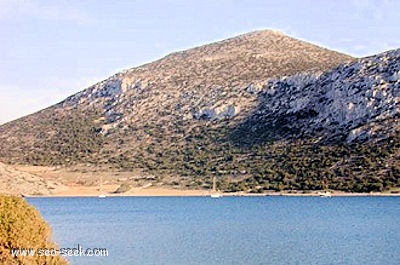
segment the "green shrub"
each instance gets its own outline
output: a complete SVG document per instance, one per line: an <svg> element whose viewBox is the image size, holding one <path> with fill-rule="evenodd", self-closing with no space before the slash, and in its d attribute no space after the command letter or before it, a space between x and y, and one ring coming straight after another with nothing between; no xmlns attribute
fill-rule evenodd
<svg viewBox="0 0 400 265"><path fill-rule="evenodd" d="M42 256L24 256L12 257L11 252L12 249L35 249L35 250L43 248L50 249L57 249L56 245L50 241L51 230L49 226L42 218L37 210L31 206L23 199L18 197L5 195L0 195L0 264L15 265L29 265L33 264L38 265L61 265L68 264L66 260L59 256L50 257Z"/></svg>

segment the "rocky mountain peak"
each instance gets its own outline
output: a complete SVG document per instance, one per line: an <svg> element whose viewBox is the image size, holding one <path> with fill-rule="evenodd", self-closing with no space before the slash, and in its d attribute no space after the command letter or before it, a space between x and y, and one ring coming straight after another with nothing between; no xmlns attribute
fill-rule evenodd
<svg viewBox="0 0 400 265"><path fill-rule="evenodd" d="M105 123L104 130L116 127L125 127L137 123L159 120L155 105L170 113L170 117L183 120L204 118L208 119L232 117L238 114L252 104L253 98L243 93L243 88L248 87L249 90L260 90L265 80L271 77L289 75L304 71L314 73L329 69L343 62L352 61L351 57L336 52L330 51L308 43L294 39L276 31L264 30L241 35L236 37L184 51L173 53L155 62L133 68L117 74L63 101L58 107L65 108L78 107L86 109L95 107L102 110Z"/></svg>

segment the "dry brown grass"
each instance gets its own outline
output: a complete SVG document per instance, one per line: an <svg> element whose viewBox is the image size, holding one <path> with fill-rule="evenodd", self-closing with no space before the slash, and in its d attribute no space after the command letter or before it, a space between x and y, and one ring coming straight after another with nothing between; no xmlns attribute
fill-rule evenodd
<svg viewBox="0 0 400 265"><path fill-rule="evenodd" d="M31 167L33 169L31 172L23 171L19 170L12 166L0 163L0 193L4 193L18 195L22 194L27 195L47 195L53 192L57 192L65 189L65 186L61 184L61 182L56 179L48 178L43 178L40 172L43 172L44 167L39 168ZM50 170L48 167L46 171Z"/></svg>

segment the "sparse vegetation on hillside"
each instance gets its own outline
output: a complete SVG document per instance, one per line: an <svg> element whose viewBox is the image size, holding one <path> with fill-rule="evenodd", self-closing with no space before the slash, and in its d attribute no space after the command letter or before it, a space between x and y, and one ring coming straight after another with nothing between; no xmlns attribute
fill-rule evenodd
<svg viewBox="0 0 400 265"><path fill-rule="evenodd" d="M33 256L23 256L13 257L11 254L11 249L35 249L35 250L47 248L47 249L56 248L56 245L50 241L50 235L51 231L49 227L42 218L37 210L26 203L26 201L21 198L13 196L0 195L0 264L11 265L63 265L68 263L65 260L59 256L40 257L35 255Z"/></svg>
<svg viewBox="0 0 400 265"><path fill-rule="evenodd" d="M11 150L4 148L0 148L0 155L5 158L7 157L4 162L13 163L17 162L22 164L37 165L64 165L68 166L78 163L87 162L89 163L94 162L98 163L98 157L97 153L103 148L103 136L101 133L101 127L94 120L96 116L96 112L92 111L84 114L79 112L77 109L67 115L62 117L58 117L53 113L46 113L45 116L38 119L33 115L29 116L25 119L15 121L22 126L27 123L32 124L32 126L23 127L24 132L18 132L16 136L11 136L3 141L0 141L0 146L4 147L10 144ZM29 141L21 143L18 135L22 133L31 135ZM7 156L11 152L14 156ZM49 128L47 123L52 124Z"/></svg>
<svg viewBox="0 0 400 265"><path fill-rule="evenodd" d="M153 147L153 149L143 150L138 157L148 157L145 164L154 174L177 174L181 176L194 177L191 188L208 187L212 176L217 175L221 182L220 188L226 191L243 191L262 192L268 190L313 190L330 189L351 192L365 192L389 190L393 188L400 188L400 135L388 138L377 143L357 143L349 145L342 144L330 145L317 144L310 140L268 142L250 147L241 146L225 140L226 135L222 132L211 131L207 133L203 131L201 134L188 137L185 144L172 148ZM139 166L144 161L137 161Z"/></svg>

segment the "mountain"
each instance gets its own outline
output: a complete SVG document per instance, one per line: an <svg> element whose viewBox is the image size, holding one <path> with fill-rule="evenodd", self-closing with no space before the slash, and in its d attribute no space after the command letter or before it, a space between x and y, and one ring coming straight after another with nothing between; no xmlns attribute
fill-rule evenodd
<svg viewBox="0 0 400 265"><path fill-rule="evenodd" d="M261 90L265 80L271 77L290 75L304 71L314 73L330 69L343 62L352 61L351 57L291 38L275 31L266 30L254 32L219 42L171 54L160 60L119 73L49 108L7 124L0 127L0 156L5 163L25 163L37 165L67 165L84 162L99 164L119 164L124 167L142 167L141 162L133 161L138 159L136 151L163 145L169 145L181 141L193 132L205 128L204 121L220 120L208 127L232 125L244 118L257 102L255 92Z"/></svg>
<svg viewBox="0 0 400 265"><path fill-rule="evenodd" d="M362 59L356 59L268 30L254 32L219 42L171 54L157 61L121 72L76 94L53 106L0 127L0 157L3 162L21 164L70 166L79 164L125 170L140 169L154 174L159 183L168 184L169 178L183 182L189 188L208 188L214 175L219 176L219 187L227 191L247 190L254 192L288 189L319 189L328 188L351 191L370 191L387 189L398 185L400 168L397 161L399 144L397 112L398 108L398 50Z"/></svg>

